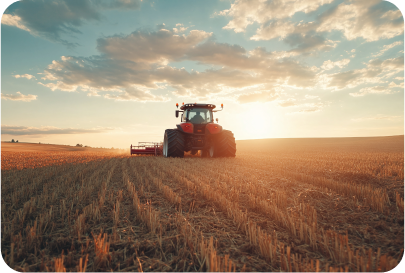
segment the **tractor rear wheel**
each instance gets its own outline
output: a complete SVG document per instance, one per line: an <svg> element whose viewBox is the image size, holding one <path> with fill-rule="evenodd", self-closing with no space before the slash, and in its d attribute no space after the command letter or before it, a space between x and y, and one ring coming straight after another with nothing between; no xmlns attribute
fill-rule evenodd
<svg viewBox="0 0 405 273"><path fill-rule="evenodd" d="M236 153L236 144L234 136L232 132L228 130L223 130L223 131L218 137L216 140L216 144L214 147L214 151L215 157L235 157Z"/></svg>
<svg viewBox="0 0 405 273"><path fill-rule="evenodd" d="M166 129L165 132L164 136L163 151L163 156L166 157L184 157L185 142L184 137L182 133L176 129Z"/></svg>

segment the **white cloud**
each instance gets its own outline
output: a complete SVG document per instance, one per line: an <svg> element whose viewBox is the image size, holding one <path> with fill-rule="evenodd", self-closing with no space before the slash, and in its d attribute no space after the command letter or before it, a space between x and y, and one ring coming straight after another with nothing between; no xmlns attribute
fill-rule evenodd
<svg viewBox="0 0 405 273"><path fill-rule="evenodd" d="M342 32L348 40L352 40L362 36L367 42L376 41L380 39L388 39L402 34L404 30L402 17L399 11L386 10L380 6L381 0L369 0L367 1L360 1L344 2L338 5L336 9L326 13L321 16L320 23L317 31L321 32L326 31L338 30Z"/></svg>
<svg viewBox="0 0 405 273"><path fill-rule="evenodd" d="M337 46L337 42L325 38L324 33L318 32L320 33L315 32L316 26L317 24L313 22L303 23L302 22L295 24L287 20L279 20L265 23L258 28L255 35L250 38L252 40L270 40L276 38L283 40L293 48L289 52L307 53L313 51L329 51Z"/></svg>
<svg viewBox="0 0 405 273"><path fill-rule="evenodd" d="M325 75L325 79L323 87L327 89L328 88L335 90L340 90L346 88L351 88L355 87L360 84L366 82L366 79L361 76L365 73L365 69L361 70L354 70ZM373 82L380 82L380 79L376 77L372 77Z"/></svg>
<svg viewBox="0 0 405 273"><path fill-rule="evenodd" d="M305 99L319 99L319 96L311 95L305 95Z"/></svg>
<svg viewBox="0 0 405 273"><path fill-rule="evenodd" d="M319 107L312 107L310 108L302 109L291 113L291 114L306 113L313 113L318 112L322 109Z"/></svg>
<svg viewBox="0 0 405 273"><path fill-rule="evenodd" d="M262 40L270 40L276 38L284 39L286 37L290 34L298 32L294 23L291 22L286 20L280 20L276 21L273 21L260 26L255 35L249 39L257 41Z"/></svg>
<svg viewBox="0 0 405 273"><path fill-rule="evenodd" d="M368 94L390 94L395 93L387 87L385 86L374 86L372 87L368 87L362 88L359 92L353 93L348 93L352 96L355 97L359 97L364 96Z"/></svg>
<svg viewBox="0 0 405 273"><path fill-rule="evenodd" d="M104 132L113 129L108 127L104 128L99 127L90 129L68 128L60 128L52 126L33 127L21 126L17 126L1 125L1 134L14 135L36 135L59 134L78 134L97 133Z"/></svg>
<svg viewBox="0 0 405 273"><path fill-rule="evenodd" d="M224 29L230 29L236 32L244 32L248 26L254 23L258 24L255 34L249 39L256 40L269 40L277 38L281 40L287 39L290 36L295 38L300 37L303 41L301 47L308 48L307 50L301 50L302 53L307 53L310 49L315 52L321 50L329 50L333 48L334 43L326 39L327 33L333 31L340 31L349 40L353 40L360 37L369 42L381 39L387 39L395 37L403 33L403 19L400 12L395 6L390 7L386 4L382 5L381 0L355 1L345 1L335 6L328 7L321 12L311 22L292 22L291 17L298 12L302 12L306 13L317 10L321 6L334 2L330 0L323 1L319 0L296 1L294 0L276 0L272 1L260 0L237 0L228 10L224 10L218 15L230 16L230 20ZM355 52L354 48L351 53ZM352 58L356 55L352 54Z"/></svg>
<svg viewBox="0 0 405 273"><path fill-rule="evenodd" d="M319 101L317 102L300 102L298 101L294 98L289 98L284 100L279 100L278 105L282 107L293 107L294 109L298 108L299 109L290 113L290 114L301 113L305 113L318 112L328 104ZM318 98L318 96L309 96L312 98ZM306 97L307 98L308 94Z"/></svg>
<svg viewBox="0 0 405 273"><path fill-rule="evenodd" d="M310 113L314 113L319 112L330 103L319 102L315 102L317 103L299 103L292 105L294 108L298 108L298 110L290 113L291 114L297 114L304 113L302 114Z"/></svg>
<svg viewBox="0 0 405 273"><path fill-rule="evenodd" d="M274 90L270 90L272 91L259 91L247 93L238 96L237 101L240 103L262 102L268 102L276 100L279 96L278 92Z"/></svg>
<svg viewBox="0 0 405 273"><path fill-rule="evenodd" d="M29 32L33 35L42 37L55 42L59 42L70 47L77 46L77 43L70 42L61 38L61 34L74 34L81 33L79 29L86 21L99 21L104 18L99 11L111 9L139 9L141 0L118 0L114 1L104 0L96 0L98 1L86 0L75 1L67 0L59 0L57 1L20 1L16 9L10 14L4 14L2 18L2 24L7 25L14 26Z"/></svg>
<svg viewBox="0 0 405 273"><path fill-rule="evenodd" d="M330 61L332 60L325 61L321 67L321 68L325 70L330 70L334 68L336 66L340 68L342 68L348 64L350 63L350 59L344 59L334 62Z"/></svg>
<svg viewBox="0 0 405 273"><path fill-rule="evenodd" d="M278 19L289 18L298 12L302 12L306 13L314 11L324 4L330 3L334 0L309 0L305 1L287 0L265 1L267 0L238 0L231 4L231 8L223 11L218 14L228 16L232 18L224 28L225 29L231 29L237 32L244 32L247 26L255 22L262 24L271 20Z"/></svg>
<svg viewBox="0 0 405 273"><path fill-rule="evenodd" d="M187 34L179 35L167 29L161 29L156 32L137 31L127 36L116 36L99 39L97 48L105 54L86 58L67 56L62 56L60 60L54 60L45 71L42 79L53 82L39 83L53 90L74 91L78 89L96 94L101 91L114 91L118 93L106 95L106 98L121 100L143 100L165 101L167 97L157 97L153 95L153 90L164 84L168 88L172 89L174 94L178 96L186 96L207 97L220 94L228 94L257 86L267 85L266 90L271 90L285 84L292 87L303 88L315 85L315 68L303 65L293 59L282 57L294 55L283 52L269 52L259 47L248 52L241 46L215 42L210 39L211 34L203 31L193 30ZM181 61L184 60L196 61L211 67L201 71L180 69L170 66L168 61ZM264 89L255 89L248 92L263 92Z"/></svg>
<svg viewBox="0 0 405 273"><path fill-rule="evenodd" d="M382 50L380 50L380 52L372 56L374 57L378 57L382 55L387 51L392 48L399 45L402 45L403 43L402 41L398 41L388 45L384 45Z"/></svg>
<svg viewBox="0 0 405 273"><path fill-rule="evenodd" d="M18 94L5 94L1 93L1 99L7 100L20 101L29 102L33 100L36 100L37 96L38 95L34 95L28 94L30 95L24 95L19 92L16 93Z"/></svg>
<svg viewBox="0 0 405 273"><path fill-rule="evenodd" d="M351 119L351 121L357 122L373 120L396 120L404 117L402 116L395 116L383 115L379 114L379 115L368 117L364 117Z"/></svg>
<svg viewBox="0 0 405 273"><path fill-rule="evenodd" d="M127 36L116 36L100 39L98 41L97 49L101 52L106 54L110 57L117 60L130 60L136 62L167 64L168 61L178 60L184 56L188 50L192 49L196 45L210 37L213 33L208 33L204 31L196 30L191 30L188 35L177 35L172 31L165 29L161 29L156 32L149 32L137 31Z"/></svg>
<svg viewBox="0 0 405 273"><path fill-rule="evenodd" d="M36 77L34 76L29 74L26 74L22 75L15 75L12 77L19 78L25 78L30 80L31 79Z"/></svg>
<svg viewBox="0 0 405 273"><path fill-rule="evenodd" d="M385 80L404 70L404 57L403 56L384 60L378 59L370 60L365 68L361 69L347 71L331 74L322 74L318 75L318 81L320 86L327 89L340 90L346 88L353 88L359 85L364 83L368 83L383 84Z"/></svg>
<svg viewBox="0 0 405 273"><path fill-rule="evenodd" d="M138 88L134 87L129 87L122 91L117 94L108 94L104 95L105 98L120 101L131 101L148 102L146 101L163 102L171 100L168 97L158 96L151 94L149 90L142 90Z"/></svg>
<svg viewBox="0 0 405 273"><path fill-rule="evenodd" d="M285 42L294 48L289 51L293 52L304 53L324 51L330 51L337 46L337 42L332 40L326 39L323 34L319 33L315 33L314 31L310 31L305 34L291 34L284 39Z"/></svg>
<svg viewBox="0 0 405 273"><path fill-rule="evenodd" d="M291 98L284 100L280 100L278 104L279 106L284 107L288 107L297 106L300 104L297 104L296 99L292 98Z"/></svg>
<svg viewBox="0 0 405 273"><path fill-rule="evenodd" d="M173 28L173 32L176 33L182 33L186 31L189 27L185 27L183 24L179 23L177 23L175 28Z"/></svg>
<svg viewBox="0 0 405 273"><path fill-rule="evenodd" d="M392 81L389 85L390 88L400 88L404 89L404 83L403 81L399 84L397 84L393 82Z"/></svg>
<svg viewBox="0 0 405 273"><path fill-rule="evenodd" d="M73 92L77 90L78 86L79 85L69 85L64 83L60 81L56 82L58 83L49 83L45 84L41 82L39 82L37 83L46 87L47 87L53 91L58 90L70 92Z"/></svg>
<svg viewBox="0 0 405 273"><path fill-rule="evenodd" d="M368 68L370 70L380 70L382 71L381 76L384 78L389 78L398 73L404 71L404 57L402 54L402 56L394 58L384 60L378 59L376 59L369 61Z"/></svg>
<svg viewBox="0 0 405 273"><path fill-rule="evenodd" d="M1 24L12 26L19 28L26 31L30 32L30 29L26 27L19 16L15 15L7 14L3 14L1 21Z"/></svg>

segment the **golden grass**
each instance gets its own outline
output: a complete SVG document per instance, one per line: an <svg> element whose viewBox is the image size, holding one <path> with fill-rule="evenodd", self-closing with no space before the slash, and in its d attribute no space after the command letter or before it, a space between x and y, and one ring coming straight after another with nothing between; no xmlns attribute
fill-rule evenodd
<svg viewBox="0 0 405 273"><path fill-rule="evenodd" d="M83 152L83 154L79 154L75 152L49 152L45 153L35 152L24 152L20 153L8 152L2 152L1 166L2 170L15 169L38 168L49 166L60 165L71 163L81 163L88 162L105 158L111 158L117 155L109 153L89 152Z"/></svg>
<svg viewBox="0 0 405 273"><path fill-rule="evenodd" d="M350 149L330 147L308 143L302 147L262 147L254 153L240 149L236 158L226 159L131 157L125 155L105 156L74 159L69 163L55 162L44 167L2 170L2 256L8 265L18 271L52 271L56 272L115 271L283 271L311 272L330 271L387 271L395 267L402 258L403 236L403 165L403 155L390 143L386 149L380 144L375 152L372 147L349 145Z"/></svg>
<svg viewBox="0 0 405 273"><path fill-rule="evenodd" d="M396 201L396 205L399 213L402 214L404 214L404 200L398 192L395 192Z"/></svg>

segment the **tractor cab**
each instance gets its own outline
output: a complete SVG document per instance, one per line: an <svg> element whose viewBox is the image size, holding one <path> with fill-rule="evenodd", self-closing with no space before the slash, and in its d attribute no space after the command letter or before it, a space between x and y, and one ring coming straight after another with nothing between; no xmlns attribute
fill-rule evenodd
<svg viewBox="0 0 405 273"><path fill-rule="evenodd" d="M183 113L181 117L181 122L189 122L193 124L205 124L212 123L214 122L213 115L213 110L216 106L212 104L185 104L180 107ZM177 110L176 112L176 116L177 118L179 112L182 112Z"/></svg>
<svg viewBox="0 0 405 273"><path fill-rule="evenodd" d="M222 110L213 110L217 107L212 104L205 104L190 103L184 104L180 107L180 110L176 110L176 117L178 117L180 112L182 113L181 118L181 123L177 124L177 128L184 133L189 134L205 135L208 134L217 134L222 131L222 127L218 124L214 124L213 113ZM197 141L202 145L204 142L203 138ZM178 107L178 104L175 105Z"/></svg>

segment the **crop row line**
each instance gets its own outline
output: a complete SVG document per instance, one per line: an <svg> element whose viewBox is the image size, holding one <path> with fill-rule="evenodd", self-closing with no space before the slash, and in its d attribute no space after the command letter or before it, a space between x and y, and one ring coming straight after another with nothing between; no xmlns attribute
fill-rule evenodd
<svg viewBox="0 0 405 273"><path fill-rule="evenodd" d="M178 213L176 218L178 225L180 225L185 246L194 248L196 252L200 267L201 268L205 268L209 272L222 272L235 271L235 264L230 260L228 254L224 257L218 256L215 248L213 244L213 238L206 239L200 234L196 234L188 221ZM153 234L157 234L161 246L162 244L162 227L159 212L153 209L150 201L146 204L141 203L134 184L130 180L128 174L124 174L124 178L127 182L127 191L131 194L137 217L146 224L148 228ZM181 202L181 198L171 190L168 186L164 185L161 180L155 178L152 180L156 188L159 189L166 199L171 203L177 205ZM145 182L148 178L144 178ZM151 175L147 172L149 177Z"/></svg>
<svg viewBox="0 0 405 273"><path fill-rule="evenodd" d="M332 231L325 232L321 228L321 234L318 241L322 242L326 247L327 252L332 259L336 261L348 263L350 267L356 267L361 270L367 268L389 267L397 264L396 260L386 255L380 255L379 249L372 259L363 259L358 250L354 251L349 247L347 235L340 235ZM216 203L231 216L251 240L253 234L258 234L258 240L253 240L253 244L257 246L257 242L263 242L262 238L270 239L270 243L276 240L265 232L261 233L260 231L255 232L255 229L247 229L246 226L253 227L252 221L248 218L247 213L240 210L236 203L230 201L220 193L214 190L207 184L201 181L200 177L197 177L194 183L194 189L190 183L186 178L186 171L183 170L183 177L179 176L178 180L183 182L184 186L188 189L196 190L200 192L205 198ZM298 230L302 239L305 239L305 229L311 244L316 246L316 225L312 227L301 220L298 222L300 227ZM261 248L261 254L272 262L275 251L271 251L275 246L268 248L270 251L263 251L264 247ZM286 221L284 217L278 222L284 222L286 227L290 222L290 230L295 233L297 221L290 219ZM286 269L283 259L280 255L279 259L282 270ZM280 252L284 245L281 243L277 248ZM335 253L333 255L329 248L333 249ZM383 263L388 259L389 263ZM276 213L280 216L282 213ZM372 253L370 248L369 253ZM367 261L365 264L363 260ZM372 262L374 260L374 267ZM278 209L276 212L280 212Z"/></svg>

